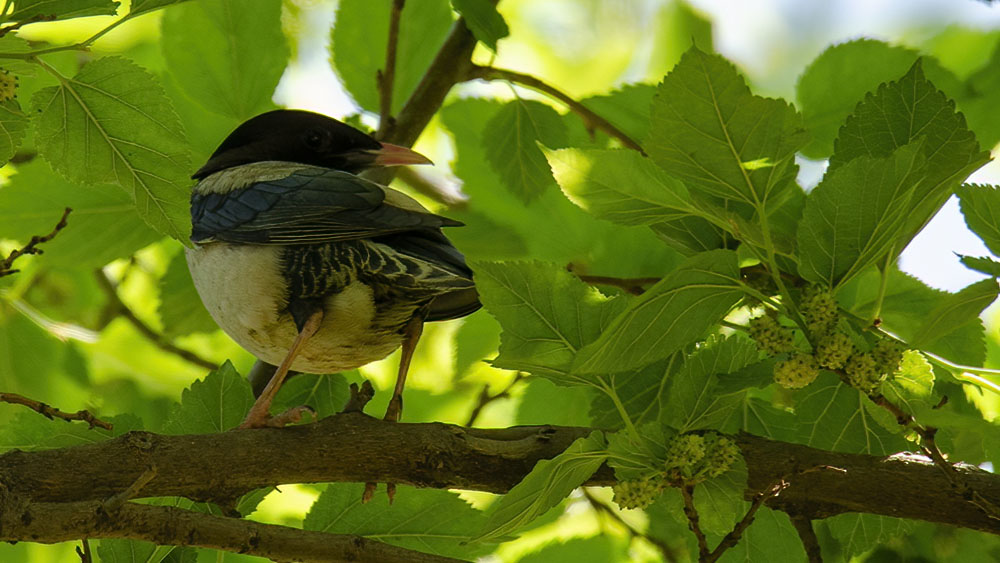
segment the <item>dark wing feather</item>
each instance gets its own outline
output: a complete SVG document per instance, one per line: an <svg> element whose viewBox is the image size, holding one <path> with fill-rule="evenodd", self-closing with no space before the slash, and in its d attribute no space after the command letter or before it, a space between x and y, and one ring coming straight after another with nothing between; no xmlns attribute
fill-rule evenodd
<svg viewBox="0 0 1000 563"><path fill-rule="evenodd" d="M314 167L305 167L283 178L258 182L224 193L196 193L192 197L192 241L197 242L219 241L262 244L308 244L369 238L412 230L431 229L462 224L455 221L413 208L406 208L387 202L385 188L349 173Z"/></svg>

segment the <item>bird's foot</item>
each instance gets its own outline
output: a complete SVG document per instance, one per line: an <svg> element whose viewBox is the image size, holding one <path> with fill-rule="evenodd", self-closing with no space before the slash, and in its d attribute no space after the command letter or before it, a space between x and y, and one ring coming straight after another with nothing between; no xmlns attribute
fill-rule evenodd
<svg viewBox="0 0 1000 563"><path fill-rule="evenodd" d="M383 419L387 421L396 422L400 421L403 406L402 395L394 395L390 400L385 414Z"/></svg>
<svg viewBox="0 0 1000 563"><path fill-rule="evenodd" d="M308 406L298 406L287 410L277 415L272 416L265 411L255 411L253 408L238 428L240 429L257 428L280 428L290 424L298 422L302 420L303 416L307 413L314 419L316 418L316 411L312 408Z"/></svg>
<svg viewBox="0 0 1000 563"><path fill-rule="evenodd" d="M366 482L361 501L363 505L367 503L373 498L377 488L377 483L371 482ZM386 483L386 490L390 506L393 503L396 491L396 483Z"/></svg>

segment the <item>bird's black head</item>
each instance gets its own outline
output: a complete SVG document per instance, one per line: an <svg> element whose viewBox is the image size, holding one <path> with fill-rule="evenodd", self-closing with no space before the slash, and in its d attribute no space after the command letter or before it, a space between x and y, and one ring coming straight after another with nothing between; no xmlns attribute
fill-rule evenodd
<svg viewBox="0 0 1000 563"><path fill-rule="evenodd" d="M275 110L254 117L237 127L223 142L204 165L193 174L192 178L200 179L221 170L249 163L265 161L285 161L319 166L354 173L373 167L408 164L425 164L431 161L408 148L379 142L363 132L327 116L302 110Z"/></svg>

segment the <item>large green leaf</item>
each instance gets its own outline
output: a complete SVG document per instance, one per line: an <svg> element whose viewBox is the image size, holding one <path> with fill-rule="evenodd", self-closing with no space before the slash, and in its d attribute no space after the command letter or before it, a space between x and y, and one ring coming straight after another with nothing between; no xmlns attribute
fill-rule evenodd
<svg viewBox="0 0 1000 563"><path fill-rule="evenodd" d="M497 41L509 35L509 29L504 19L498 11L495 3L490 0L452 0L452 6L464 18L466 25L476 38L494 52L497 52Z"/></svg>
<svg viewBox="0 0 1000 563"><path fill-rule="evenodd" d="M255 0L250 8L246 3L235 0L201 0L176 6L165 12L162 22L162 49L169 71L188 97L213 112L243 120L274 107L271 98L288 62L289 53L281 27L281 0Z"/></svg>
<svg viewBox="0 0 1000 563"><path fill-rule="evenodd" d="M901 147L923 138L922 149L927 166L924 179L916 188L909 206L907 224L897 245L899 251L912 239L968 175L988 161L989 154L981 150L973 133L967 129L963 115L955 111L955 103L925 77L921 61L917 61L905 75L896 81L880 86L875 94L869 93L839 131L829 169L833 171L860 156L887 157Z"/></svg>
<svg viewBox="0 0 1000 563"><path fill-rule="evenodd" d="M904 74L917 58L918 53L905 47L892 46L880 41L869 39L860 39L831 46L809 64L798 81L796 97L811 138L809 144L802 148L802 153L811 158L828 158L834 149L834 141L838 130L855 107L864 97L866 93L875 91L880 84L893 80Z"/></svg>
<svg viewBox="0 0 1000 563"><path fill-rule="evenodd" d="M508 103L486 124L481 140L486 157L509 191L525 202L530 202L555 183L552 174L538 143L554 149L566 144L566 128L558 113L549 106L536 101L518 99Z"/></svg>
<svg viewBox="0 0 1000 563"><path fill-rule="evenodd" d="M626 309L613 320L596 341L589 344L578 353L572 367L573 374L592 374L621 372L643 366L666 357L704 335L709 328L721 319L742 296L736 252L718 250L700 254L688 259L675 270L636 299L631 301Z"/></svg>
<svg viewBox="0 0 1000 563"><path fill-rule="evenodd" d="M800 440L812 447L847 453L863 453L873 455L884 455L906 450L906 443L903 439L883 428L872 418L865 405L871 402L864 394L840 381L836 375L822 371L818 379L800 392L795 408L800 421Z"/></svg>
<svg viewBox="0 0 1000 563"><path fill-rule="evenodd" d="M576 353L587 344L597 338L613 317L624 308L623 299L609 299L562 268L535 262L509 262L505 263L478 263L473 266L477 276L477 284L483 304L502 326L500 353L494 364L503 368L521 370L548 377L559 383L583 383L587 380L571 376L568 372Z"/></svg>
<svg viewBox="0 0 1000 563"><path fill-rule="evenodd" d="M849 513L835 516L824 520L833 537L837 539L844 548L847 556L852 557L870 550L893 539L905 533L913 525L905 520L880 515Z"/></svg>
<svg viewBox="0 0 1000 563"><path fill-rule="evenodd" d="M129 194L140 216L156 230L186 243L190 229L188 178L190 171L189 149L182 126L156 78L124 58L105 57L86 64L73 78L61 77L60 84L38 91L32 98L36 140L39 151L59 173L77 182L89 184L118 184Z"/></svg>
<svg viewBox="0 0 1000 563"><path fill-rule="evenodd" d="M569 199L595 216L626 225L647 225L690 215L693 211L690 195L683 183L671 177L648 159L631 150L601 150L568 148L554 151L545 151L545 155L560 186Z"/></svg>
<svg viewBox="0 0 1000 563"><path fill-rule="evenodd" d="M174 408L163 432L169 434L198 434L227 431L239 425L249 410L253 400L249 382L227 361L220 369L211 373L202 380L197 381L182 393L181 403Z"/></svg>
<svg viewBox="0 0 1000 563"><path fill-rule="evenodd" d="M491 550L489 545L467 542L468 538L479 530L485 521L484 515L452 492L408 487L399 487L392 505L381 491L368 503L362 504L363 484L329 484L310 509L303 523L303 529L338 534L352 534L414 550L449 557L474 558Z"/></svg>
<svg viewBox="0 0 1000 563"><path fill-rule="evenodd" d="M28 119L22 110L17 100L10 100L0 104L0 162L5 163L11 159L20 145L25 134L29 123Z"/></svg>
<svg viewBox="0 0 1000 563"><path fill-rule="evenodd" d="M800 117L790 105L782 100L754 96L733 65L721 56L708 54L692 47L659 86L653 102L650 133L645 146L651 157L668 172L686 183L690 189L698 189L718 197L750 204L759 210L779 203L784 190L793 184L797 170L793 154L807 139Z"/></svg>
<svg viewBox="0 0 1000 563"><path fill-rule="evenodd" d="M495 539L514 533L556 505L596 472L606 459L604 452L606 443L603 434L595 431L587 437L578 439L555 458L539 461L528 475L505 495L490 512L486 522L474 540L481 541Z"/></svg>
<svg viewBox="0 0 1000 563"><path fill-rule="evenodd" d="M718 389L720 376L732 374L760 360L760 353L755 343L748 338L735 335L724 339L711 339L688 356L677 373L671 376L669 386L660 411L660 421L682 432L703 429L723 429L726 422L743 402L744 394L740 391L723 393Z"/></svg>
<svg viewBox="0 0 1000 563"><path fill-rule="evenodd" d="M345 87L363 109L374 112L379 110L376 73L385 66L391 2L372 2L368 0L344 0L338 3L335 24L332 31L331 49L333 56L333 63ZM448 33L452 23L452 11L448 0L411 0L406 2L400 20L393 94L393 113L397 112L409 97L429 66Z"/></svg>
<svg viewBox="0 0 1000 563"><path fill-rule="evenodd" d="M960 187L956 192L960 201L960 207L969 228L981 238L994 255L1000 255L1000 191L995 186L974 184L967 184Z"/></svg>
<svg viewBox="0 0 1000 563"><path fill-rule="evenodd" d="M887 158L860 157L839 168L829 170L820 184L809 194L799 226L798 239L800 258L799 272L806 280L831 286L842 284L891 253L896 256L901 249L895 246L907 223L915 188L921 181L925 169L920 142L899 149Z"/></svg>
<svg viewBox="0 0 1000 563"><path fill-rule="evenodd" d="M806 561L806 555L802 542L795 527L786 513L762 506L755 515L753 522L745 531L738 544L725 552L719 560L722 563L770 561Z"/></svg>
<svg viewBox="0 0 1000 563"><path fill-rule="evenodd" d="M909 343L916 348L934 349L934 345L944 338L967 325L982 326L978 315L997 298L999 288L997 280L990 278L970 285L945 299L926 316Z"/></svg>
<svg viewBox="0 0 1000 563"><path fill-rule="evenodd" d="M173 546L159 546L153 543L124 539L101 539L98 544L96 550L102 563L159 563L177 548Z"/></svg>
<svg viewBox="0 0 1000 563"><path fill-rule="evenodd" d="M628 84L607 94L593 96L581 99L580 103L607 120L634 139L639 141L647 136L650 126L650 109L652 101L656 93L656 86L652 84Z"/></svg>
<svg viewBox="0 0 1000 563"><path fill-rule="evenodd" d="M97 268L115 259L127 256L162 237L139 217L128 195L120 190L74 184L54 173L46 162L38 160L18 167L7 185L0 189L0 236L25 242L35 235L43 235L51 231L67 206L73 209L67 221L67 227L52 241L44 245L45 254L41 258L46 265L67 268Z"/></svg>

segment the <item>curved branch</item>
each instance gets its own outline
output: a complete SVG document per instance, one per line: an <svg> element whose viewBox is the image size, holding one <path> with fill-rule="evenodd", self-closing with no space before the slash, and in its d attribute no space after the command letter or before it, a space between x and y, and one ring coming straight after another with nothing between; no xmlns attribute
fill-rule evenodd
<svg viewBox="0 0 1000 563"><path fill-rule="evenodd" d="M533 76L514 71L487 66L473 65L466 79L505 80L537 90L563 103L572 111L581 117L585 125L589 130L598 129L617 139L626 147L637 151L645 156L646 154L640 144L614 125L576 100L554 87Z"/></svg>

